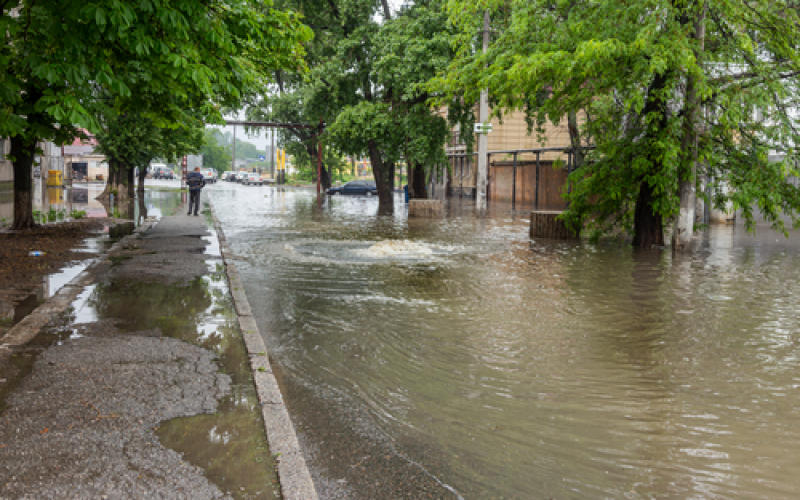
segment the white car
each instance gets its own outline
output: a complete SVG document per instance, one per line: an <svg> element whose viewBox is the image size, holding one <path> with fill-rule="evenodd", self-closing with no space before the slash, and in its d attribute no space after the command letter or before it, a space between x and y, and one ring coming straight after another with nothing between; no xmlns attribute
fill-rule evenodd
<svg viewBox="0 0 800 500"><path fill-rule="evenodd" d="M241 171L237 172L235 177L235 181L240 183L244 183L245 180L248 173L249 172L244 171Z"/></svg>
<svg viewBox="0 0 800 500"><path fill-rule="evenodd" d="M263 185L263 181L260 174L255 172L247 172L245 179L241 183L249 185L254 184L259 185Z"/></svg>
<svg viewBox="0 0 800 500"><path fill-rule="evenodd" d="M207 169L201 169L201 172L203 176L204 181L208 184L211 183L215 183L217 179L217 175L216 170L209 168L205 168Z"/></svg>

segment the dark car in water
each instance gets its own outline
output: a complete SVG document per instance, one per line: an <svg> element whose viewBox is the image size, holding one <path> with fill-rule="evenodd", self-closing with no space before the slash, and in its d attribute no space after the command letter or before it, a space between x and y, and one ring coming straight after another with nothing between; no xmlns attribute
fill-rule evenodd
<svg viewBox="0 0 800 500"><path fill-rule="evenodd" d="M327 194L332 195L365 195L369 196L377 194L376 186L374 182L364 181L351 181L341 186L332 187L327 190Z"/></svg>

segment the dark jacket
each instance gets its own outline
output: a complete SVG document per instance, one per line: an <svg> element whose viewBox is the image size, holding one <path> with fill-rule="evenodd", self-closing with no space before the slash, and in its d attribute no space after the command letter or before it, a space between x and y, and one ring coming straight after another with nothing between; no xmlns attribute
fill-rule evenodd
<svg viewBox="0 0 800 500"><path fill-rule="evenodd" d="M203 175L199 172L192 171L187 174L186 181L190 191L200 191L205 184L203 177Z"/></svg>

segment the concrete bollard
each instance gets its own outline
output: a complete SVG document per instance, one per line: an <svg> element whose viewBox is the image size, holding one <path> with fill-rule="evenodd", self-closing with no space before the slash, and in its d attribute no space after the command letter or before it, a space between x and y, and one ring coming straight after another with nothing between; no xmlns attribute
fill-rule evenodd
<svg viewBox="0 0 800 500"><path fill-rule="evenodd" d="M444 206L442 200L416 199L410 199L408 206L408 217L440 217L444 215Z"/></svg>
<svg viewBox="0 0 800 500"><path fill-rule="evenodd" d="M566 226L563 221L556 218L563 212L559 211L531 211L530 234L530 238L560 239L564 240L569 239L575 239L576 235L570 230Z"/></svg>

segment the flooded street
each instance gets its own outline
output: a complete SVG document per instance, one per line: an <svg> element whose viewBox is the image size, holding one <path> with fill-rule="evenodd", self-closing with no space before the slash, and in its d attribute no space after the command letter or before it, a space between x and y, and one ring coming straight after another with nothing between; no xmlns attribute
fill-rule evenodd
<svg viewBox="0 0 800 500"><path fill-rule="evenodd" d="M333 197L318 209L312 191L220 183L204 188L224 228L279 377L323 498L415 497L511 498L734 497L794 498L800 489L800 463L793 452L800 447L800 237L786 239L761 226L755 239L740 226L716 226L703 235L698 252L673 258L669 252L634 252L624 244L530 243L526 217L500 212L477 220L466 203L444 218L407 220L399 198L394 218L376 217L377 199L366 197Z"/></svg>
<svg viewBox="0 0 800 500"><path fill-rule="evenodd" d="M34 214L47 214L53 212L53 222L57 212L59 220L69 217L73 211L85 211L84 217L104 217L111 216L102 203L94 198L102 193L105 184L96 182L76 182L70 186L47 186L46 180L36 177L33 180L33 206ZM174 194L180 187L180 180L159 180L147 179L143 206L134 204L134 215L136 219L141 215L156 217L174 214L181 202ZM0 221L9 224L13 221L13 186L9 183L0 187ZM142 208L147 214L140 214Z"/></svg>

